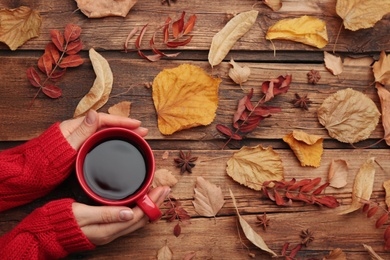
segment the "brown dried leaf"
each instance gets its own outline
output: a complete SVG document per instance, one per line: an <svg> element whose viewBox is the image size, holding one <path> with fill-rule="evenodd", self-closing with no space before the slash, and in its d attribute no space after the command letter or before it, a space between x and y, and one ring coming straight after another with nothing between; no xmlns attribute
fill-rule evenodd
<svg viewBox="0 0 390 260"><path fill-rule="evenodd" d="M302 131L295 131L295 130L291 133L283 137L283 141L289 144L290 147L300 162L302 166L309 166L318 167L320 166L321 158L323 151L323 140L320 136L314 135L310 135Z"/></svg>
<svg viewBox="0 0 390 260"><path fill-rule="evenodd" d="M171 249L166 245L163 246L163 247L158 250L157 257L158 260L169 260L173 259L173 253Z"/></svg>
<svg viewBox="0 0 390 260"><path fill-rule="evenodd" d="M377 254L373 249L372 247L365 244L363 244L364 247L367 252L369 253L370 257L371 260L385 260Z"/></svg>
<svg viewBox="0 0 390 260"><path fill-rule="evenodd" d="M117 16L126 17L131 8L136 4L137 0L93 0L95 1L87 0L76 0L78 7L84 15L85 14L88 18L98 18L110 16Z"/></svg>
<svg viewBox="0 0 390 260"><path fill-rule="evenodd" d="M380 114L374 102L364 94L349 88L337 92L325 99L323 103L318 110L318 118L320 123L327 129L330 136L342 142L349 143L354 143L368 138L378 123Z"/></svg>
<svg viewBox="0 0 390 260"><path fill-rule="evenodd" d="M89 54L96 76L94 83L90 90L81 100L75 110L74 117L80 116L85 114L91 108L96 110L103 106L107 101L111 92L113 81L113 75L109 64L105 58L98 53L91 47Z"/></svg>
<svg viewBox="0 0 390 260"><path fill-rule="evenodd" d="M232 59L231 59L229 63L234 67L232 68L230 68L228 74L229 76L235 83L240 85L248 80L249 77L251 72L249 67L246 66L242 67Z"/></svg>
<svg viewBox="0 0 390 260"><path fill-rule="evenodd" d="M324 57L325 67L334 75L338 75L342 73L343 71L343 63L340 57L333 55L325 51L324 52Z"/></svg>
<svg viewBox="0 0 390 260"><path fill-rule="evenodd" d="M130 112L131 102L127 101L122 101L114 105L109 108L108 109L108 113L114 115L122 116L124 117L128 117L130 116Z"/></svg>
<svg viewBox="0 0 390 260"><path fill-rule="evenodd" d="M376 88L380 99L382 114L382 123L384 130L384 138L386 142L386 144L390 146L390 92L381 85L378 83L376 83Z"/></svg>
<svg viewBox="0 0 390 260"><path fill-rule="evenodd" d="M347 214L353 212L357 210L363 206L362 202L369 200L373 190L374 179L375 175L375 158L372 157L367 160L360 168L358 173L356 175L354 181L352 193L352 202L349 208L339 213L340 215Z"/></svg>
<svg viewBox="0 0 390 260"><path fill-rule="evenodd" d="M344 26L348 29L354 31L365 28L369 28L374 26L376 22L382 19L384 15L390 12L390 2L386 0L363 0L365 1L357 0L338 0L336 6L336 11L339 16L344 20Z"/></svg>
<svg viewBox="0 0 390 260"><path fill-rule="evenodd" d="M155 173L154 178L152 184L153 187L164 186L166 186L173 187L178 181L174 175L172 175L172 172L166 169L159 169L155 171Z"/></svg>
<svg viewBox="0 0 390 260"><path fill-rule="evenodd" d="M235 198L233 193L229 188L230 195L233 201L234 206L236 210L237 215L239 219L239 222L244 233L247 239L253 243L256 246L262 250L267 252L271 254L271 255L275 257L278 255L270 249L266 244L262 237L252 229L245 219L241 217L239 213Z"/></svg>
<svg viewBox="0 0 390 260"><path fill-rule="evenodd" d="M329 253L329 255L324 257L323 260L347 260L346 255L340 248L337 248L333 250Z"/></svg>
<svg viewBox="0 0 390 260"><path fill-rule="evenodd" d="M252 147L243 146L239 151L234 153L227 163L227 174L239 183L255 190L261 190L263 182L273 180L284 180L284 174L282 162L279 154L274 151L272 147L264 148L260 145Z"/></svg>
<svg viewBox="0 0 390 260"><path fill-rule="evenodd" d="M222 192L221 188L213 184L201 177L197 177L195 191L194 199L193 203L195 210L199 215L207 217L215 217L216 215L223 206L225 202Z"/></svg>
<svg viewBox="0 0 390 260"><path fill-rule="evenodd" d="M390 84L390 55L385 56L387 55L386 54L383 50L382 52L381 50L380 59L374 63L372 67L375 79L375 81L380 83L384 85Z"/></svg>
<svg viewBox="0 0 390 260"><path fill-rule="evenodd" d="M389 207L390 209L390 180L386 180L388 181L384 181L383 186L385 190L386 196L385 201L388 209Z"/></svg>
<svg viewBox="0 0 390 260"><path fill-rule="evenodd" d="M274 11L277 11L281 9L282 5L282 0L262 0L264 4L265 4L269 7Z"/></svg>
<svg viewBox="0 0 390 260"><path fill-rule="evenodd" d="M21 6L14 9L0 9L0 42L3 42L8 45L11 50L16 50L20 46L30 39L39 36L42 21L39 12L35 11L30 8L26 6Z"/></svg>
<svg viewBox="0 0 390 260"><path fill-rule="evenodd" d="M333 159L331 162L329 169L328 176L328 181L330 184L329 186L336 188L341 188L346 186L347 185L347 181L349 169L348 162L342 159Z"/></svg>

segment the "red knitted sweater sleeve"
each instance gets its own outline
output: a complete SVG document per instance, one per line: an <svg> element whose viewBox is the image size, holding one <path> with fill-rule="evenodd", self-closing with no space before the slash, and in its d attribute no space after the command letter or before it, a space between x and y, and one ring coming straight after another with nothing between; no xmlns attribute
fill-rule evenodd
<svg viewBox="0 0 390 260"><path fill-rule="evenodd" d="M62 258L73 252L89 250L96 247L88 240L79 227L72 212L73 199L63 199L51 202L42 207L35 210L10 232L0 238L0 254L2 259L55 259Z"/></svg>
<svg viewBox="0 0 390 260"><path fill-rule="evenodd" d="M59 127L59 123L56 123L38 137L29 141L24 144L11 149L0 152L0 212L32 201L47 194L66 178L68 177L72 169L77 152L72 148L63 135Z"/></svg>

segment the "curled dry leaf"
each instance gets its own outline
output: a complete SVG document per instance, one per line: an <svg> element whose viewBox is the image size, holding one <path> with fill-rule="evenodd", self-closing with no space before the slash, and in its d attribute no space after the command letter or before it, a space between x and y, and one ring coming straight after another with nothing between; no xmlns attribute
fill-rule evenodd
<svg viewBox="0 0 390 260"><path fill-rule="evenodd" d="M118 16L125 17L133 6L137 3L137 0L93 0L95 1L89 0L76 0L78 7L84 15L85 14L88 18L98 18L110 16Z"/></svg>
<svg viewBox="0 0 390 260"><path fill-rule="evenodd" d="M228 75L235 83L241 85L248 80L249 77L251 72L249 67L247 66L242 67L232 59L231 58L230 63L233 67L229 69Z"/></svg>
<svg viewBox="0 0 390 260"><path fill-rule="evenodd" d="M375 158L369 158L360 168L358 172L355 177L352 192L352 202L349 208L339 213L341 215L350 213L355 211L362 207L362 202L369 200L373 190L374 179L375 175Z"/></svg>
<svg viewBox="0 0 390 260"><path fill-rule="evenodd" d="M388 209L390 209L390 180L388 180L384 182L383 185L383 186L385 190L386 196L385 201Z"/></svg>
<svg viewBox="0 0 390 260"><path fill-rule="evenodd" d="M380 100L382 115L382 123L384 130L384 138L386 142L386 144L390 146L390 92L381 85L378 83L376 83L376 87L378 95Z"/></svg>
<svg viewBox="0 0 390 260"><path fill-rule="evenodd" d="M197 177L195 191L194 199L193 203L195 210L199 215L207 217L215 217L216 215L223 206L225 202L222 192L221 188L213 184L201 177Z"/></svg>
<svg viewBox="0 0 390 260"><path fill-rule="evenodd" d="M328 182L330 183L329 186L336 188L341 188L346 186L347 185L347 181L349 169L348 162L342 159L333 159L331 162L329 169L328 176Z"/></svg>
<svg viewBox="0 0 390 260"><path fill-rule="evenodd" d="M236 210L237 215L239 219L239 222L244 233L247 239L253 243L256 246L262 250L267 252L271 254L271 255L275 257L278 255L270 249L266 244L262 237L252 229L245 219L243 219L239 213L235 198L233 193L229 188L230 195L233 201L234 206Z"/></svg>
<svg viewBox="0 0 390 260"><path fill-rule="evenodd" d="M114 115L122 116L125 117L129 117L130 115L130 110L131 102L127 101L122 101L114 105L109 108L108 109L108 113Z"/></svg>
<svg viewBox="0 0 390 260"><path fill-rule="evenodd" d="M184 64L172 69L165 69L157 75L153 82L153 91L152 95L158 118L158 127L161 133L165 135L170 135L177 131L203 125L208 125L214 120L218 102L218 89L221 79L217 78L213 78L206 73L202 68L188 64Z"/></svg>
<svg viewBox="0 0 390 260"><path fill-rule="evenodd" d="M166 245L163 246L163 247L158 250L157 256L157 260L169 260L173 259L173 253L171 249Z"/></svg>
<svg viewBox="0 0 390 260"><path fill-rule="evenodd" d="M340 248L335 248L337 249L332 250L328 255L323 258L323 260L347 260L346 255Z"/></svg>
<svg viewBox="0 0 390 260"><path fill-rule="evenodd" d="M164 186L166 186L173 187L178 181L174 175L172 175L172 172L166 169L159 169L155 171L155 173L154 178L152 184L153 187Z"/></svg>
<svg viewBox="0 0 390 260"><path fill-rule="evenodd" d="M368 253L369 253L371 260L385 260L377 254L371 246L364 244L363 245L363 246Z"/></svg>
<svg viewBox="0 0 390 260"><path fill-rule="evenodd" d="M334 75L338 75L342 73L343 71L343 63L340 57L333 55L325 51L324 52L324 57L325 67Z"/></svg>
<svg viewBox="0 0 390 260"><path fill-rule="evenodd" d="M323 151L323 140L320 136L314 135L310 135L302 131L294 131L282 138L287 143L288 143L290 147L300 162L302 166L309 166L318 167L320 166L321 158Z"/></svg>
<svg viewBox="0 0 390 260"><path fill-rule="evenodd" d="M274 11L277 11L281 9L282 5L282 0L262 0L264 4L265 4L269 7Z"/></svg>
<svg viewBox="0 0 390 260"><path fill-rule="evenodd" d="M234 17L213 37L208 57L209 62L212 67L218 65L223 60L234 45L243 35L249 31L255 22L258 15L258 11L254 10L250 10L252 11L243 12L239 14Z"/></svg>
<svg viewBox="0 0 390 260"><path fill-rule="evenodd" d="M264 148L260 145L252 147L243 146L239 151L234 153L227 163L227 174L239 183L255 190L262 190L262 185L264 181L279 180L284 180L284 174L282 162L280 156L271 148L273 147Z"/></svg>
<svg viewBox="0 0 390 260"><path fill-rule="evenodd" d="M365 1L357 0L337 0L336 9L337 14L343 19L345 28L354 31L365 28L369 28L374 26L376 22L382 19L384 15L390 12L390 2L386 0L363 0Z"/></svg>
<svg viewBox="0 0 390 260"><path fill-rule="evenodd" d="M295 41L319 48L325 47L328 43L328 37L325 22L315 17L307 16L306 15L298 18L280 20L275 24L268 29L266 36L266 40L271 40L278 39Z"/></svg>
<svg viewBox="0 0 390 260"><path fill-rule="evenodd" d="M39 12L35 11L30 8L26 6L21 6L14 9L0 9L0 42L3 42L8 45L11 50L16 50L20 46L30 39L39 36L42 21Z"/></svg>
<svg viewBox="0 0 390 260"><path fill-rule="evenodd" d="M390 58L388 54L386 57L386 54L383 50L380 55L380 59L374 63L372 67L375 79L375 81L381 83L382 85L386 85L390 84Z"/></svg>
<svg viewBox="0 0 390 260"><path fill-rule="evenodd" d="M112 89L113 79L113 75L109 64L105 58L98 53L92 48L89 51L89 56L91 60L94 71L96 75L96 78L90 90L81 100L75 110L74 117L77 117L83 115L90 109L94 109L96 110L100 108L106 103L108 99Z"/></svg>
<svg viewBox="0 0 390 260"><path fill-rule="evenodd" d="M318 118L320 123L327 129L330 136L342 142L349 143L354 143L368 138L378 123L380 114L374 102L369 97L358 91L348 88L337 92L325 99L323 103L318 110Z"/></svg>

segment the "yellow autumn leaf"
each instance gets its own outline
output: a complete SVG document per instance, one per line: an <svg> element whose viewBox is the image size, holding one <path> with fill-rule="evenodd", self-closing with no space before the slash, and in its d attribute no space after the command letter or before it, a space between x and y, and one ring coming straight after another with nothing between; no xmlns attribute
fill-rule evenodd
<svg viewBox="0 0 390 260"><path fill-rule="evenodd" d="M218 104L218 89L221 79L217 78L213 78L206 73L202 68L188 64L184 64L172 69L165 69L156 76L152 84L153 94L153 99L158 118L158 127L161 133L165 135L170 135L177 131L203 125L208 125L214 120L216 111Z"/></svg>
<svg viewBox="0 0 390 260"><path fill-rule="evenodd" d="M274 180L284 180L284 172L282 162L279 154L274 151L272 147L264 148L260 145L253 147L243 146L240 150L234 153L227 163L227 174L237 182L250 188L256 190L261 190L263 182Z"/></svg>
<svg viewBox="0 0 390 260"><path fill-rule="evenodd" d="M390 209L390 180L385 181L383 184L383 188L384 186L386 196L385 201L388 209Z"/></svg>
<svg viewBox="0 0 390 260"><path fill-rule="evenodd" d="M32 38L39 36L42 21L39 12L35 11L30 8L26 6L20 6L19 8L11 9L0 9L0 42L3 42L8 45L11 50L16 50L19 46L23 45L26 41Z"/></svg>
<svg viewBox="0 0 390 260"><path fill-rule="evenodd" d="M110 16L117 16L126 17L131 8L137 3L137 0L76 0L78 7L84 15L85 14L88 18L98 18Z"/></svg>
<svg viewBox="0 0 390 260"><path fill-rule="evenodd" d="M390 1L386 0L337 0L336 9L337 14L342 18L345 28L354 31L361 29L373 27L375 23L382 19L384 15L390 12Z"/></svg>
<svg viewBox="0 0 390 260"><path fill-rule="evenodd" d="M364 94L358 91L357 91L350 88L338 91L325 99L317 112L319 121L328 131L329 135L341 142L352 143L367 139L375 129L379 121L380 113L374 102Z"/></svg>
<svg viewBox="0 0 390 260"><path fill-rule="evenodd" d="M279 39L286 40L290 40L302 43L319 48L325 47L328 43L328 37L325 22L315 17L307 16L306 15L298 18L280 20L275 24L269 28L266 35L266 39L269 40Z"/></svg>
<svg viewBox="0 0 390 260"><path fill-rule="evenodd" d="M321 158L323 151L323 139L319 136L314 135L310 135L302 131L294 131L282 138L288 144L300 162L302 166L309 166L318 167L320 166Z"/></svg>
<svg viewBox="0 0 390 260"><path fill-rule="evenodd" d="M379 60L374 63L372 67L375 79L375 81L380 83L384 85L390 84L390 55L386 55L385 51L381 51L380 58Z"/></svg>
<svg viewBox="0 0 390 260"><path fill-rule="evenodd" d="M109 108L108 109L108 113L114 115L122 116L125 117L129 117L130 115L130 110L131 102L127 101L122 101L116 104L115 104Z"/></svg>
<svg viewBox="0 0 390 260"><path fill-rule="evenodd" d="M74 117L77 117L83 115L90 109L96 110L100 108L107 102L112 89L113 81L113 75L111 69L107 60L92 48L89 51L89 55L94 71L96 75L96 78L90 90L81 100L75 110Z"/></svg>
<svg viewBox="0 0 390 260"><path fill-rule="evenodd" d="M209 62L212 67L218 65L226 56L230 50L234 45L244 34L248 32L255 22L258 15L258 11L254 10L250 10L252 11L243 12L237 15L228 22L218 33L214 35L209 52L208 58Z"/></svg>
<svg viewBox="0 0 390 260"><path fill-rule="evenodd" d="M363 203L369 200L373 190L374 179L375 175L375 158L369 158L360 168L358 172L355 177L353 186L352 195L352 202L349 208L339 213L341 215L350 213L355 211L359 209L363 206Z"/></svg>

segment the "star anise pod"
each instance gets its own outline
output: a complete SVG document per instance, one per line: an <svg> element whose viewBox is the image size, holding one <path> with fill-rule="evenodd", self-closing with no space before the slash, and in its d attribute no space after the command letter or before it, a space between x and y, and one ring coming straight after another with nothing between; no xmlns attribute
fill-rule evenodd
<svg viewBox="0 0 390 260"><path fill-rule="evenodd" d="M311 70L307 73L308 82L312 84L316 84L321 78L321 76L319 72L319 71L313 69Z"/></svg>
<svg viewBox="0 0 390 260"><path fill-rule="evenodd" d="M194 162L199 158L197 157L192 157L191 155L191 151L190 151L185 154L180 149L179 158L174 158L175 163L178 168L182 168L180 169L180 173L184 173L186 171L190 173L192 173L192 168L196 166L195 165Z"/></svg>
<svg viewBox="0 0 390 260"><path fill-rule="evenodd" d="M302 230L300 235L301 239L302 239L301 244L307 246L314 240L314 232L313 232L308 229L304 230Z"/></svg>
<svg viewBox="0 0 390 260"><path fill-rule="evenodd" d="M292 99L292 103L295 107L300 108L307 110L308 110L309 106L312 102L307 96L307 94L303 96L298 95L300 94L295 93L295 97L296 97L293 101Z"/></svg>
<svg viewBox="0 0 390 260"><path fill-rule="evenodd" d="M258 226L262 226L264 230L265 232L267 228L268 225L269 227L270 219L267 217L266 212L264 212L263 215L257 215L257 219L256 223Z"/></svg>

